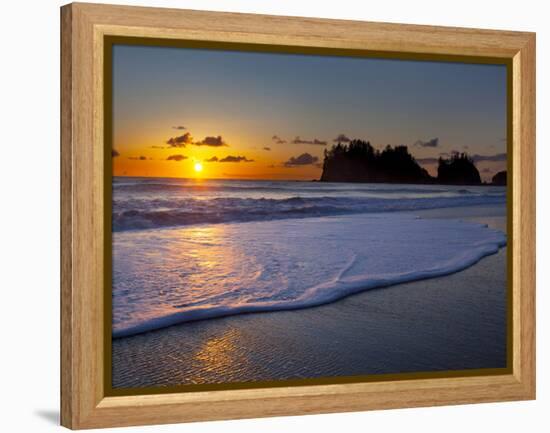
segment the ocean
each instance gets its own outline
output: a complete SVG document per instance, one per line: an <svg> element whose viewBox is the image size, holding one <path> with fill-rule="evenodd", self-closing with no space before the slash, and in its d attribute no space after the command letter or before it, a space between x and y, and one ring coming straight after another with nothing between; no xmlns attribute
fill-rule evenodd
<svg viewBox="0 0 550 433"><path fill-rule="evenodd" d="M474 221L451 218L419 217L414 213L429 210L492 206L505 207L506 187L419 185L357 184L256 180L203 180L117 177L113 181L113 338L120 338L183 323L244 313L302 309L329 303L366 290L450 274L470 266L507 245L504 231Z"/></svg>
<svg viewBox="0 0 550 433"><path fill-rule="evenodd" d="M367 213L404 211L506 203L506 187L482 186L466 186L375 184L339 183L257 180L217 180L115 177L113 183L113 232L121 231L207 224L273 220Z"/></svg>

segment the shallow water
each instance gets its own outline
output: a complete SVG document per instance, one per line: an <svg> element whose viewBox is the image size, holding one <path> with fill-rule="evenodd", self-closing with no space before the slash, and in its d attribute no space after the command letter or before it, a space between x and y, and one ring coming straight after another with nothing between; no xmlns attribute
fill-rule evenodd
<svg viewBox="0 0 550 433"><path fill-rule="evenodd" d="M180 228L123 232L114 234L113 261L113 336L121 337L188 321L211 318L246 312L269 311L309 307L337 300L350 294L379 287L452 273L471 265L483 257L496 252L506 241L504 233L481 224L445 219L432 219L394 213L390 214L363 214L329 217L232 224L204 225Z"/></svg>
<svg viewBox="0 0 550 433"><path fill-rule="evenodd" d="M113 387L139 387L187 384L208 384L377 374L506 367L506 247L464 271L443 277L403 284L361 293L330 304L303 310L239 315L217 319L186 323L155 331L113 341Z"/></svg>

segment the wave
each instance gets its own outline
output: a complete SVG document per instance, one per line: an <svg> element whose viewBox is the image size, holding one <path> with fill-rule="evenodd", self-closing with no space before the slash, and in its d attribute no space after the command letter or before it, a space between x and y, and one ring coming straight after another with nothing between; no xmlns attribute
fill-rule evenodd
<svg viewBox="0 0 550 433"><path fill-rule="evenodd" d="M235 222L265 221L296 218L305 218L352 214L423 210L428 209L497 204L505 204L505 193L473 194L466 190L459 190L459 195L449 197L409 198L341 197L326 196L318 197L293 197L280 199L219 197L205 199L189 198L167 198L145 199L135 198L113 201L112 231L120 231L183 226L198 224L213 224Z"/></svg>
<svg viewBox="0 0 550 433"><path fill-rule="evenodd" d="M247 192L282 193L286 192L299 193L309 193L320 192L324 194L352 191L368 194L439 194L447 192L453 192L457 194L478 194L480 193L469 189L446 189L450 187L443 185L434 187L430 185L373 184L353 183L301 182L295 182L285 181L281 182L259 181L206 181L202 182L187 180L160 179L154 178L135 181L113 181L114 190L121 193L182 192L188 193L205 192L211 193L222 192L226 193L239 192Z"/></svg>
<svg viewBox="0 0 550 433"><path fill-rule="evenodd" d="M114 254L117 265L114 276L113 307L113 338L127 337L181 323L245 313L301 309L329 303L359 292L407 282L447 275L467 268L486 256L495 253L507 243L505 234L484 225L444 219L426 219L400 214L379 216L351 216L316 220L314 224L301 224L297 221L281 221L271 224L231 225L218 229L183 228L179 233L157 232L153 236L130 232L115 235ZM136 251L147 255L141 266L134 267Z"/></svg>

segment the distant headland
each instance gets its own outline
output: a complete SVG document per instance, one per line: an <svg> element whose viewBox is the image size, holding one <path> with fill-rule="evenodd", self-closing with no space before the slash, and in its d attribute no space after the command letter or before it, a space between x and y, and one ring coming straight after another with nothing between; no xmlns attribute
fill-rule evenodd
<svg viewBox="0 0 550 433"><path fill-rule="evenodd" d="M474 163L473 159L466 153L454 153L448 158L439 158L438 163L437 177L433 177L423 168L419 164L409 152L407 146L401 145L393 147L389 145L381 151L376 149L367 141L354 139L347 144L338 143L329 150L325 150L322 175L319 181L330 182L388 183L442 184L461 185L483 185L480 174ZM506 185L506 171L496 173L492 180L492 185Z"/></svg>

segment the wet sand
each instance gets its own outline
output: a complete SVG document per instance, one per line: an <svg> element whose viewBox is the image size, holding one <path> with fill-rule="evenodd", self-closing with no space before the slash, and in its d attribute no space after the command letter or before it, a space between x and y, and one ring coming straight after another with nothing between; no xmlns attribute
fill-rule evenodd
<svg viewBox="0 0 550 433"><path fill-rule="evenodd" d="M117 388L258 381L407 372L416 372L504 367L506 363L506 248L502 248L497 254L486 257L470 268L448 276L367 291L326 305L301 310L248 314L188 323L113 341L113 387ZM414 211L424 218L455 218L484 223L504 231L506 227L505 209L501 206L480 207Z"/></svg>

